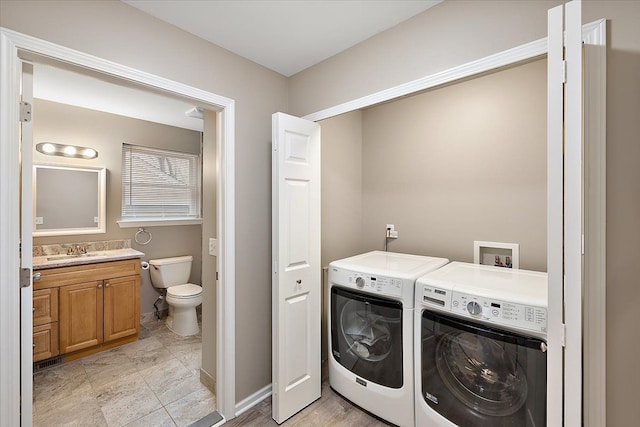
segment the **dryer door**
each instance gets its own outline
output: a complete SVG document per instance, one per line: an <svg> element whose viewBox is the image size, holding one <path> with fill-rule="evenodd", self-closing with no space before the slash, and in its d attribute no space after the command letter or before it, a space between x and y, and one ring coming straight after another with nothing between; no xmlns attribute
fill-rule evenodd
<svg viewBox="0 0 640 427"><path fill-rule="evenodd" d="M331 290L331 328L332 354L336 361L359 377L390 388L401 388L403 384L402 341L402 302L351 291L334 286Z"/></svg>

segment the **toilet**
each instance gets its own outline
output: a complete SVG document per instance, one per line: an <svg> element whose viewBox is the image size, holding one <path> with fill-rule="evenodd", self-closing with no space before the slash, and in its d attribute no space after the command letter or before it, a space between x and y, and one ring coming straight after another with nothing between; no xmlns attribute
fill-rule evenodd
<svg viewBox="0 0 640 427"><path fill-rule="evenodd" d="M166 300L169 306L169 314L166 320L167 327L176 334L183 336L196 335L199 331L199 326L197 320L196 307L202 303L202 289L199 285L188 283L193 257L188 256L175 257L149 260L151 282L155 288L166 289Z"/></svg>

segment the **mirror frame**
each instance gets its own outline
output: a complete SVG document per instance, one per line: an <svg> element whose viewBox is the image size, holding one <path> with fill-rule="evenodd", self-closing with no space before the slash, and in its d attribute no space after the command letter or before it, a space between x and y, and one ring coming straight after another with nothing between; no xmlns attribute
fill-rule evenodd
<svg viewBox="0 0 640 427"><path fill-rule="evenodd" d="M99 234L106 233L106 167L96 167L69 165L50 163L42 163L38 162L33 164L33 216L33 237L54 236L72 235L93 234ZM37 170L42 168L93 172L98 174L98 186L96 190L98 191L98 214L99 220L96 227L69 228L65 228L42 230L37 230L36 225L37 193Z"/></svg>

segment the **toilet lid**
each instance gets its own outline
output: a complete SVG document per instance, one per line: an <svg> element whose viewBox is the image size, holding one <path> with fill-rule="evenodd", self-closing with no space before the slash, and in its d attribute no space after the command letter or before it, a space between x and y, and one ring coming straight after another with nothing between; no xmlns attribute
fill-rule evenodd
<svg viewBox="0 0 640 427"><path fill-rule="evenodd" d="M198 285L187 283L189 284L185 284L174 286L172 286L167 289L167 294L175 298L188 298L192 297L197 296L202 293L202 288Z"/></svg>

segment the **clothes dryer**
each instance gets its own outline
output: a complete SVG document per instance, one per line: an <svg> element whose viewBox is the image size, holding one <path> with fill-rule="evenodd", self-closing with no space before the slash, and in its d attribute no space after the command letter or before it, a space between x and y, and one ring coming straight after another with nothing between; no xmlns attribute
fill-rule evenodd
<svg viewBox="0 0 640 427"><path fill-rule="evenodd" d="M438 270L427 274L416 281L415 338L415 405L417 426L436 426L440 427L485 425L490 426L537 427L546 426L546 404L547 366L546 343L547 321L547 273L453 262Z"/></svg>
<svg viewBox="0 0 640 427"><path fill-rule="evenodd" d="M329 268L329 378L331 387L340 394L362 408L394 424L405 427L414 425L413 322L415 282L417 278L446 264L448 259L378 251L374 251L330 263Z"/></svg>

